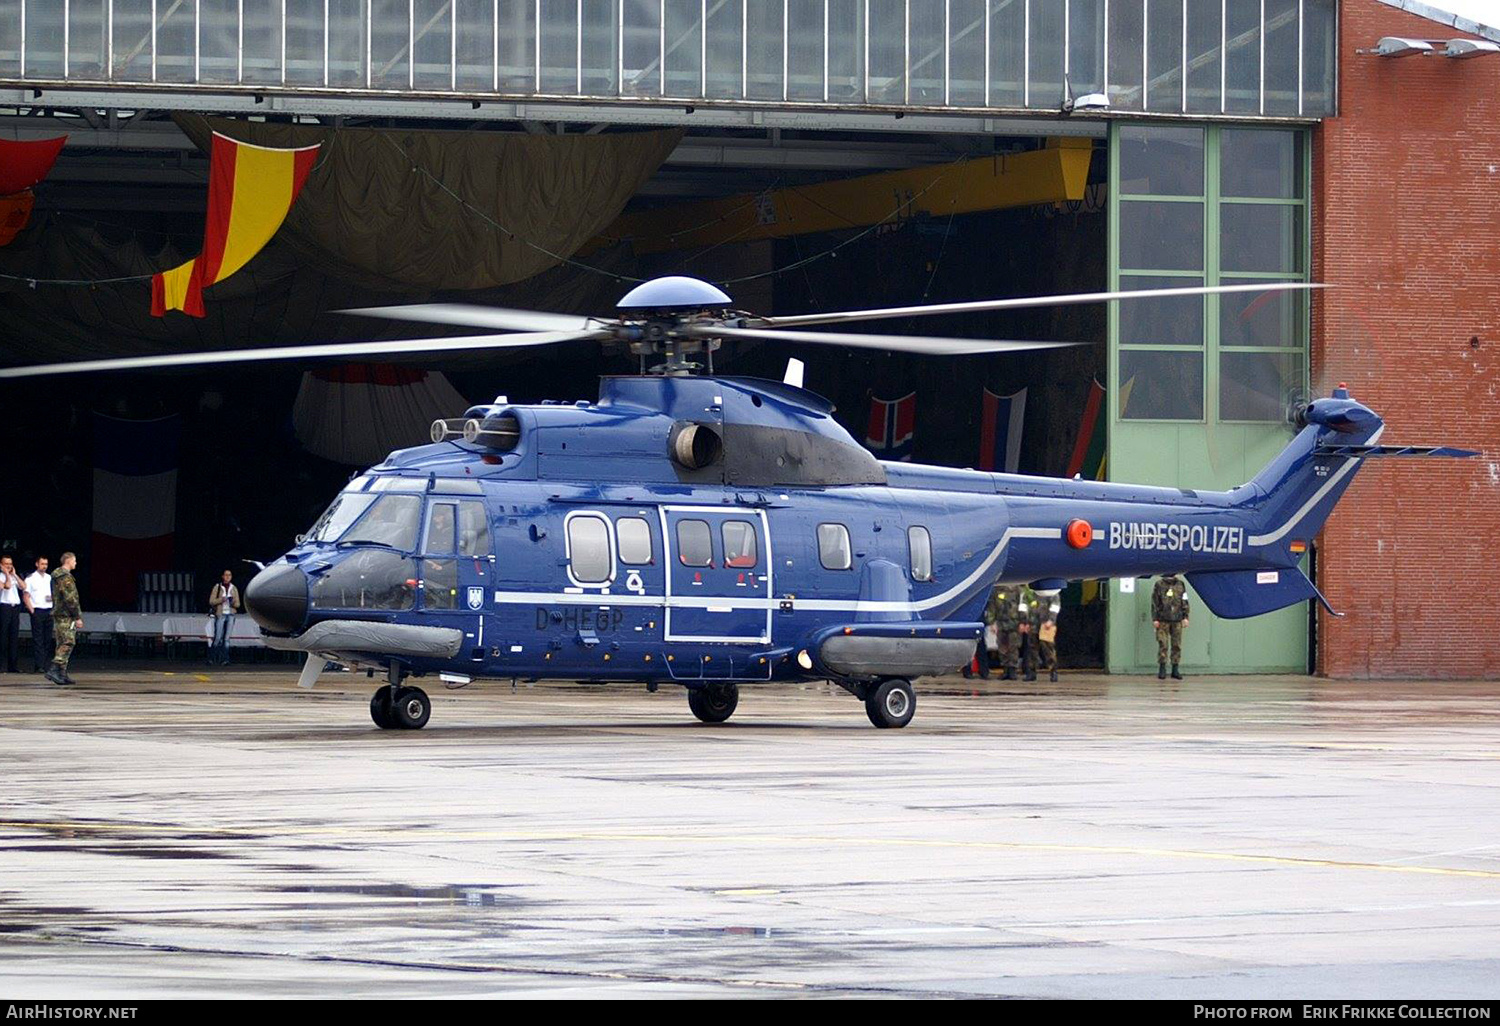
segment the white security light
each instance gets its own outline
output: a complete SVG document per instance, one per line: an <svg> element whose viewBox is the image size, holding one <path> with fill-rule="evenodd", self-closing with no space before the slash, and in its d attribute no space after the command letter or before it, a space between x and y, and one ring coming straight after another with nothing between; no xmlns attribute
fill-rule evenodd
<svg viewBox="0 0 1500 1026"><path fill-rule="evenodd" d="M1434 47L1426 40L1389 36L1381 38L1374 49L1369 52L1382 57L1406 57L1416 55L1425 55L1434 51Z"/></svg>
<svg viewBox="0 0 1500 1026"><path fill-rule="evenodd" d="M1500 43L1487 40L1465 39L1452 39L1447 42L1446 48L1442 51L1442 55L1449 58L1466 59L1492 54L1500 53Z"/></svg>

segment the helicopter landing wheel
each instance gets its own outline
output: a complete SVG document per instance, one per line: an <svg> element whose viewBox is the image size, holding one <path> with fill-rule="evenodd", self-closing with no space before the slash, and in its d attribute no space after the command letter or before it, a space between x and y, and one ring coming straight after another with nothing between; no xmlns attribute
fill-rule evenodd
<svg viewBox="0 0 1500 1026"><path fill-rule="evenodd" d="M735 684L711 685L687 691L690 709L699 720L705 723L720 723L728 720L737 707L738 697L738 689Z"/></svg>
<svg viewBox="0 0 1500 1026"><path fill-rule="evenodd" d="M395 721L390 687L381 687L373 693L370 703L370 713L373 721L380 729L396 729L398 725Z"/></svg>
<svg viewBox="0 0 1500 1026"><path fill-rule="evenodd" d="M419 688L413 687L403 687L398 691L393 707L392 717L394 725L402 729L420 729L426 725L431 714L431 703L426 693Z"/></svg>
<svg viewBox="0 0 1500 1026"><path fill-rule="evenodd" d="M865 701L867 715L876 728L900 728L906 726L913 717L916 703L914 692L910 683L904 679L893 678L882 681L868 691Z"/></svg>

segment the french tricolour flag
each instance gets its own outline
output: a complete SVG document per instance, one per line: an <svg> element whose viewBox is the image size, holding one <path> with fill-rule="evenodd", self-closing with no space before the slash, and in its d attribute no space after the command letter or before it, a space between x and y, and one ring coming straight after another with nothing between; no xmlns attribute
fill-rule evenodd
<svg viewBox="0 0 1500 1026"><path fill-rule="evenodd" d="M865 443L877 458L892 461L908 461L912 460L915 419L916 393L912 392L898 399L888 400L871 397L870 413Z"/></svg>
<svg viewBox="0 0 1500 1026"><path fill-rule="evenodd" d="M1018 469L1027 390L1024 388L1008 396L1001 396L984 388L979 462L977 467L982 470L1016 473Z"/></svg>
<svg viewBox="0 0 1500 1026"><path fill-rule="evenodd" d="M86 601L98 608L131 609L135 606L137 576L140 572L172 569L179 446L181 423L177 415L151 420L127 420L96 413L93 422L94 479L92 540L89 571L90 591Z"/></svg>

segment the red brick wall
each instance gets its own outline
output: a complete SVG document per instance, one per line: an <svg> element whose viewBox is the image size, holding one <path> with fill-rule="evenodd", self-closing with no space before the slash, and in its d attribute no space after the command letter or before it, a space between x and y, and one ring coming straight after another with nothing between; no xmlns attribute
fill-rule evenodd
<svg viewBox="0 0 1500 1026"><path fill-rule="evenodd" d="M1347 379L1353 394L1387 419L1385 442L1446 443L1485 450L1483 458L1465 461L1373 460L1364 467L1322 534L1319 555L1319 585L1345 619L1320 616L1320 670L1331 677L1500 677L1500 230L1500 55L1460 61L1434 56L1388 59L1354 53L1386 35L1444 39L1462 34L1374 0L1348 0L1340 5L1340 115L1323 123L1314 138L1313 279L1342 286L1317 296L1313 309L1313 379Z"/></svg>

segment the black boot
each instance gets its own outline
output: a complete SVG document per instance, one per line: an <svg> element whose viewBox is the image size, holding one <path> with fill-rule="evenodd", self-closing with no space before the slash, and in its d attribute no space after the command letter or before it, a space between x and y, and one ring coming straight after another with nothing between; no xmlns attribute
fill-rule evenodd
<svg viewBox="0 0 1500 1026"><path fill-rule="evenodd" d="M1028 670L1023 679L1028 682L1034 682L1037 678L1037 673L1033 670Z"/></svg>
<svg viewBox="0 0 1500 1026"><path fill-rule="evenodd" d="M1012 681L1016 679L1016 671L1010 668L1006 668L1000 679L1006 681Z"/></svg>
<svg viewBox="0 0 1500 1026"><path fill-rule="evenodd" d="M1182 680L1183 678L1181 673L1177 664L1174 663L1171 668L1171 677L1176 680Z"/></svg>
<svg viewBox="0 0 1500 1026"><path fill-rule="evenodd" d="M1058 681L1058 675L1056 669L1052 669L1050 672L1050 681L1054 683Z"/></svg>
<svg viewBox="0 0 1500 1026"><path fill-rule="evenodd" d="M47 670L45 676L47 680L56 685L64 685L68 683L63 672L57 664L51 664Z"/></svg>
<svg viewBox="0 0 1500 1026"><path fill-rule="evenodd" d="M1158 679L1166 680L1166 666L1165 662L1159 662L1158 671Z"/></svg>

